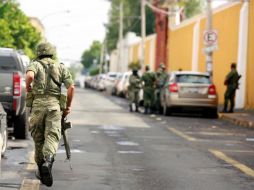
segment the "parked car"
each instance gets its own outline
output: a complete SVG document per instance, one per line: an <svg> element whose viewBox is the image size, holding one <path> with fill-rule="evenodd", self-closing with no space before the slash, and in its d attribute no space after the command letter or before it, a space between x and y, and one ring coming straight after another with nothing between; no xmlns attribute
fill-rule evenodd
<svg viewBox="0 0 254 190"><path fill-rule="evenodd" d="M8 135L7 128L7 122L6 124L7 118L6 113L3 108L2 104L0 102L0 146L1 156L3 156L7 148Z"/></svg>
<svg viewBox="0 0 254 190"><path fill-rule="evenodd" d="M116 72L108 72L105 77L104 86L105 84L105 90L110 93L112 92L112 89L114 85L115 81L116 80L118 75L120 74Z"/></svg>
<svg viewBox="0 0 254 190"><path fill-rule="evenodd" d="M7 48L0 48L0 102L2 103L3 107L7 114L7 124L8 128L13 128L14 137L18 139L25 139L27 134L26 123L26 111L25 100L26 96L25 83L25 67L19 54L16 50Z"/></svg>
<svg viewBox="0 0 254 190"><path fill-rule="evenodd" d="M124 72L122 76L116 87L116 95L118 96L125 97L126 93L125 95L125 86L129 79L129 77L131 74L131 72Z"/></svg>
<svg viewBox="0 0 254 190"><path fill-rule="evenodd" d="M105 85L106 75L104 74L99 74L98 81L97 82L96 89L100 91L104 91L105 89Z"/></svg>
<svg viewBox="0 0 254 190"><path fill-rule="evenodd" d="M218 98L215 85L212 82L210 77L208 73L192 72L186 72L182 71L180 72L173 72L169 74L166 82L161 92L161 106L163 107L163 111L164 115L170 115L175 109L188 110L194 110L201 111L205 109L207 116L217 118Z"/></svg>
<svg viewBox="0 0 254 190"><path fill-rule="evenodd" d="M113 84L113 86L111 90L111 94L114 95L116 95L117 87L123 75L123 73L118 73L116 78Z"/></svg>

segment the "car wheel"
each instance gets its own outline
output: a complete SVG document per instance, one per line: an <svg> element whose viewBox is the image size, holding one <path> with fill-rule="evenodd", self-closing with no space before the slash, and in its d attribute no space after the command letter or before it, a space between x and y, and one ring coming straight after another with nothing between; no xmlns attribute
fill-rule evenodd
<svg viewBox="0 0 254 190"><path fill-rule="evenodd" d="M211 110L211 118L217 119L218 118L218 114L217 109L218 108Z"/></svg>
<svg viewBox="0 0 254 190"><path fill-rule="evenodd" d="M14 120L14 137L17 139L26 139L27 135L26 124L26 112L23 112L25 113L21 115L16 117Z"/></svg>
<svg viewBox="0 0 254 190"><path fill-rule="evenodd" d="M218 117L217 108L213 109L208 109L206 115L205 113L206 117L214 119L217 119Z"/></svg>

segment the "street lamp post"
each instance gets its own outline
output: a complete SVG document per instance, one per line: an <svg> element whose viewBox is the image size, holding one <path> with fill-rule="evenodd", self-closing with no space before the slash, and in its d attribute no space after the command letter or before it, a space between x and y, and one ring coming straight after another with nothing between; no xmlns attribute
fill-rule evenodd
<svg viewBox="0 0 254 190"><path fill-rule="evenodd" d="M140 63L143 70L145 63L145 46L146 30L146 16L145 12L146 0L141 0L141 33L142 37L141 46L141 56Z"/></svg>
<svg viewBox="0 0 254 190"><path fill-rule="evenodd" d="M212 78L213 74L213 51L211 47L210 49L211 45L212 44L207 44L207 48L211 50L207 51L206 52L206 70L210 75ZM208 32L212 31L213 27L212 20L212 8L211 6L212 0L207 0L207 19L206 28Z"/></svg>
<svg viewBox="0 0 254 190"><path fill-rule="evenodd" d="M123 3L121 0L119 10L119 37L118 42L119 47L118 50L119 48L118 57L118 72L122 72L122 55L123 51L122 53L123 49L122 51L123 47Z"/></svg>

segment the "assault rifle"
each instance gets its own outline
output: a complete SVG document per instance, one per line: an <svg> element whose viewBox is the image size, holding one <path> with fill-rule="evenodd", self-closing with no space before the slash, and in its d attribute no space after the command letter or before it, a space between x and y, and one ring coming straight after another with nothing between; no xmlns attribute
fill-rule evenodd
<svg viewBox="0 0 254 190"><path fill-rule="evenodd" d="M70 163L70 168L72 171L71 158L71 153L70 146L68 141L67 130L68 129L72 128L72 124L71 122L67 122L67 118L63 116L61 120L61 131L63 138L64 143L63 146L65 147L66 155L66 161L67 159Z"/></svg>

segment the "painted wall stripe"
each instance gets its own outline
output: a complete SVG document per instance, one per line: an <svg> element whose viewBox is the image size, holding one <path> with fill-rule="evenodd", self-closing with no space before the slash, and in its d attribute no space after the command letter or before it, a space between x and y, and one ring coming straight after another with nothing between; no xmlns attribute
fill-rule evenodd
<svg viewBox="0 0 254 190"><path fill-rule="evenodd" d="M241 73L242 77L240 81L240 86L238 91L237 89L236 98L236 103L235 107L238 108L244 108L245 104L246 92L246 83L247 65L247 61L248 41L248 32L249 12L249 3L246 1L245 1L241 9L240 13L239 32L238 54L238 58L237 69L240 75Z"/></svg>

